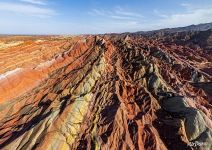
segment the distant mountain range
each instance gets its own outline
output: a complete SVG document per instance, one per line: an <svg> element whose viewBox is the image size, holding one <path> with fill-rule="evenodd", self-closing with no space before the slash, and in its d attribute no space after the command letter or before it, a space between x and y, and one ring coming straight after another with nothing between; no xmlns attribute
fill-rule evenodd
<svg viewBox="0 0 212 150"><path fill-rule="evenodd" d="M185 45L194 47L198 47L198 46L204 49L206 51L204 52L211 53L212 51L212 21L211 23L207 23L195 25L185 26L187 27L168 28L150 31L141 31L133 33L130 33L130 35L142 36L156 40L159 40L166 43L174 43L180 45Z"/></svg>
<svg viewBox="0 0 212 150"><path fill-rule="evenodd" d="M164 34L170 33L183 32L187 32L200 31L204 31L212 29L212 21L211 23L207 23L195 25L191 25L184 27L168 28L156 30L150 31L142 31L134 32L137 34L150 35L159 33Z"/></svg>

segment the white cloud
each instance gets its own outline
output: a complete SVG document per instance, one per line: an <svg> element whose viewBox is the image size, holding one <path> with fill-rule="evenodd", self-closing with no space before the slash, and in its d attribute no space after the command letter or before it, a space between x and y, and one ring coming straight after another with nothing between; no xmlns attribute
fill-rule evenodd
<svg viewBox="0 0 212 150"><path fill-rule="evenodd" d="M45 3L46 0L21 0L19 1L24 2L32 4L42 5L46 5L46 1Z"/></svg>
<svg viewBox="0 0 212 150"><path fill-rule="evenodd" d="M27 4L18 3L0 2L0 11L7 12L11 12L13 13L26 15L40 17L49 17L57 14L54 10L47 8L37 6L33 5Z"/></svg>
<svg viewBox="0 0 212 150"><path fill-rule="evenodd" d="M93 10L89 12L89 14L97 16L104 16L108 14L109 13L111 12L107 12L104 10L93 9Z"/></svg>
<svg viewBox="0 0 212 150"><path fill-rule="evenodd" d="M124 20L129 20L133 19L133 18L126 16L114 15L110 15L112 16L108 16L113 19Z"/></svg>
<svg viewBox="0 0 212 150"><path fill-rule="evenodd" d="M170 25L171 24L177 24L181 25L182 23L182 25L195 24L207 22L211 22L212 20L212 8L208 9L197 9L192 11L188 13L174 14L169 17L169 21L167 20L164 21L168 21Z"/></svg>
<svg viewBox="0 0 212 150"><path fill-rule="evenodd" d="M169 16L163 13L157 9L155 9L153 10L154 14L155 14L160 17L163 18L167 18Z"/></svg>
<svg viewBox="0 0 212 150"><path fill-rule="evenodd" d="M141 26L141 22L144 22L145 20L145 19L141 14L119 6L118 6L113 9L93 9L88 13L91 15L95 17L95 24L94 22L92 26L95 26L97 33L109 33L113 32L116 33L128 31L131 32L139 30ZM101 21L96 21L99 19Z"/></svg>
<svg viewBox="0 0 212 150"><path fill-rule="evenodd" d="M194 7L190 4L181 4L181 6L185 8L185 11L181 13L167 13L167 14L160 12L162 11L154 10L155 15L156 14L160 17L154 25L160 27L160 28L169 27L185 26L193 24L197 24L209 22L212 22L212 7L205 7L200 8Z"/></svg>
<svg viewBox="0 0 212 150"><path fill-rule="evenodd" d="M187 3L181 3L180 5L186 8L190 8L191 6L191 4Z"/></svg>
<svg viewBox="0 0 212 150"><path fill-rule="evenodd" d="M126 16L134 17L139 18L143 18L143 16L141 14L133 12L126 10L123 8L119 6L117 8L116 6L115 12L116 14Z"/></svg>
<svg viewBox="0 0 212 150"><path fill-rule="evenodd" d="M98 9L94 9L89 12L90 15L103 17L108 18L120 20L136 20L140 18L144 18L143 17L141 14L125 10L124 9L120 7L116 7L115 9L111 10Z"/></svg>
<svg viewBox="0 0 212 150"><path fill-rule="evenodd" d="M131 12L129 12L117 10L114 12L119 15L128 16L140 18L143 18L143 16L137 13Z"/></svg>

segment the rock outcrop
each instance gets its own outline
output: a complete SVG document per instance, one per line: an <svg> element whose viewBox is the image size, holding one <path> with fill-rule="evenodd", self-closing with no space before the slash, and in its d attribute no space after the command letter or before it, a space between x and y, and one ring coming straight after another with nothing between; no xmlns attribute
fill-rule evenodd
<svg viewBox="0 0 212 150"><path fill-rule="evenodd" d="M212 149L212 120L211 67L211 54L206 53L201 47L195 49L187 45L182 45L135 35L124 36L118 35L104 35L98 36L54 37L43 37L42 41L39 38L21 42L17 45L0 49L0 63L4 64L0 68L0 120L0 149L7 150L29 150L33 149L44 150L55 149L70 150L74 149L79 150L87 149L138 150L151 149L155 150L178 149L201 149L208 150Z"/></svg>

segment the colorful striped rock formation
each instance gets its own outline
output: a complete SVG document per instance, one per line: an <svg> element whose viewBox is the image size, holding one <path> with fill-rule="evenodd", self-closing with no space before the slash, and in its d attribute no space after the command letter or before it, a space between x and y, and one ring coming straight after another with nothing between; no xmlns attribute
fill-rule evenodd
<svg viewBox="0 0 212 150"><path fill-rule="evenodd" d="M0 37L0 44L0 149L5 150L79 150L89 149L116 150L166 150L197 149L212 150L212 120L211 66L211 53L207 53L200 47L196 49L188 45L182 45L137 35L123 35L77 36L68 37L58 36L52 36Z"/></svg>

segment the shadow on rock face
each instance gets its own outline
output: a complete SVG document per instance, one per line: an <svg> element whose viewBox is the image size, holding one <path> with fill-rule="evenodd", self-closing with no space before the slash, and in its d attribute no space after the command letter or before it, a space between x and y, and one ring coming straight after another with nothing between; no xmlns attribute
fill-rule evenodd
<svg viewBox="0 0 212 150"><path fill-rule="evenodd" d="M211 144L212 138L212 130L205 120L206 116L204 113L197 109L189 107L189 106L186 101L186 98L182 96L167 96L166 94L162 100L162 108L176 118L183 118L185 119L184 123L186 135L188 139L189 142L193 141L197 141L205 144L201 146L203 146L205 150L210 150L212 147L212 142Z"/></svg>

